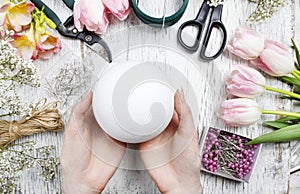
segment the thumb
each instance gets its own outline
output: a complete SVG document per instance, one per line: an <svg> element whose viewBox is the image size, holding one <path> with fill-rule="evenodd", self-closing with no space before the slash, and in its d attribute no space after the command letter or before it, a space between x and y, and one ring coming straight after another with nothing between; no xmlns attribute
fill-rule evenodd
<svg viewBox="0 0 300 194"><path fill-rule="evenodd" d="M78 128L77 123L78 122L82 122L86 112L90 109L92 101L92 92L89 91L81 101L76 104L73 106L71 114L69 118L68 124L66 130L67 133L65 134L70 134L72 135L71 131L75 132L76 135L78 133L77 128Z"/></svg>
<svg viewBox="0 0 300 194"><path fill-rule="evenodd" d="M88 111L91 106L92 102L92 93L90 90L82 100L81 98L81 101L74 106L72 112L75 114L84 114Z"/></svg>
<svg viewBox="0 0 300 194"><path fill-rule="evenodd" d="M177 91L175 95L175 111L177 112L179 119L179 125L178 132L181 133L189 135L189 134L193 134L195 131L195 126L194 124L191 110L187 103L186 103L183 91L181 90L179 91Z"/></svg>
<svg viewBox="0 0 300 194"><path fill-rule="evenodd" d="M177 113L180 120L180 121L185 120L192 118L192 114L190 108L186 102L185 99L183 90L181 89L182 90L177 90L175 96L175 110Z"/></svg>

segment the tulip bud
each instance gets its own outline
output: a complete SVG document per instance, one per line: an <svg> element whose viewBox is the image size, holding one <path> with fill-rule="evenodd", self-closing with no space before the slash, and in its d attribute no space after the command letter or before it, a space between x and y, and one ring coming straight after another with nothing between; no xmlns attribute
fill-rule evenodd
<svg viewBox="0 0 300 194"><path fill-rule="evenodd" d="M108 25L108 21L106 11L105 13L105 8L101 0L76 0L74 6L74 10L73 14L74 18L74 24L76 28L80 31L82 31L85 26L87 30L92 31L98 34L102 34L106 29Z"/></svg>
<svg viewBox="0 0 300 194"><path fill-rule="evenodd" d="M120 20L122 20L126 19L130 11L130 7L129 2L128 0L102 0L103 3L111 13L115 16Z"/></svg>
<svg viewBox="0 0 300 194"><path fill-rule="evenodd" d="M250 125L256 122L260 119L262 112L261 108L259 106L254 100L245 98L235 98L237 99L232 99L224 101L221 105L220 116L224 123L228 126L241 126Z"/></svg>
<svg viewBox="0 0 300 194"><path fill-rule="evenodd" d="M294 67L294 60L292 56L289 52L288 49L281 44L277 42L269 40L268 39L265 43L265 49L261 52L260 57L255 60L252 61L252 64L272 76L282 76L287 75L293 71Z"/></svg>
<svg viewBox="0 0 300 194"><path fill-rule="evenodd" d="M264 77L261 73L254 69L244 65L237 65L237 70L234 70L226 81L225 80L226 88L227 92L235 96L249 98L253 98L258 96L262 94L265 90L264 85L265 87L265 82L266 82Z"/></svg>
<svg viewBox="0 0 300 194"><path fill-rule="evenodd" d="M260 34L256 31L254 29L242 28L237 28L235 32L234 36L229 42L227 47L229 51L238 56L244 59L249 60L256 59L260 54L264 48L264 39L261 34Z"/></svg>

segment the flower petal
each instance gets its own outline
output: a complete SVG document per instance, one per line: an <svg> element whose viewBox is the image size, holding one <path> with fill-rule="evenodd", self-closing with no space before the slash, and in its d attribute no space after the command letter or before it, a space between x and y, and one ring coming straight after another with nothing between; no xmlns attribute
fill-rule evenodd
<svg viewBox="0 0 300 194"><path fill-rule="evenodd" d="M108 20L107 17L103 3L99 0L77 0L74 5L74 22L77 29L81 31L85 25L87 30L92 31L98 34L104 33L106 29L108 24Z"/></svg>
<svg viewBox="0 0 300 194"><path fill-rule="evenodd" d="M227 46L228 50L234 54L242 58L248 60L256 59L264 48L264 39L261 34L257 32L253 29L245 28L237 28L233 37L229 42Z"/></svg>
<svg viewBox="0 0 300 194"><path fill-rule="evenodd" d="M7 10L7 17L9 24L14 30L19 31L23 28L21 27L30 24L31 20L32 20L31 13L32 12L34 8L34 4L30 2L21 2L23 3L19 3L12 6Z"/></svg>
<svg viewBox="0 0 300 194"><path fill-rule="evenodd" d="M119 20L123 20L126 19L130 12L129 0L102 0L103 3L112 14L116 16Z"/></svg>
<svg viewBox="0 0 300 194"><path fill-rule="evenodd" d="M62 47L61 42L58 38L58 37L52 35L48 32L43 33L45 34L37 34L36 37L37 47L38 53L38 58L45 59L49 59L53 54L58 52L60 51Z"/></svg>
<svg viewBox="0 0 300 194"><path fill-rule="evenodd" d="M221 105L221 109L219 114L221 118L226 125L233 126L239 126L250 125L258 121L259 120L262 113L260 108L257 103L253 100L245 98L235 98L237 99L232 99L224 101Z"/></svg>
<svg viewBox="0 0 300 194"><path fill-rule="evenodd" d="M227 92L235 96L247 98L253 98L258 96L262 94L265 90L265 79L261 73L256 70L244 65L236 65L238 70L234 70L229 77L225 80L226 88Z"/></svg>
<svg viewBox="0 0 300 194"><path fill-rule="evenodd" d="M287 49L281 44L277 42L268 40L266 43L264 50L262 51L259 58L255 60L252 61L252 64L261 69L267 73L273 76L283 76L288 74L292 72L294 68L294 60L292 56Z"/></svg>
<svg viewBox="0 0 300 194"><path fill-rule="evenodd" d="M11 43L11 45L17 49L17 54L20 56L24 59L31 59L35 50L35 44L29 40L27 36L25 35L15 35L13 40L9 42Z"/></svg>
<svg viewBox="0 0 300 194"><path fill-rule="evenodd" d="M5 24L6 14L7 13L0 12L0 26L3 26Z"/></svg>

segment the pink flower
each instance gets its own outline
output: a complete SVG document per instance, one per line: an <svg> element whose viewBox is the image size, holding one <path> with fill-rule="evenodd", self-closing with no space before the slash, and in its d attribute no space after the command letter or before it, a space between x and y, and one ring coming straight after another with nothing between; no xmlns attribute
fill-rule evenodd
<svg viewBox="0 0 300 194"><path fill-rule="evenodd" d="M33 25L31 25L29 30L25 33L27 34L15 34L11 37L13 38L10 42L13 47L17 49L17 54L23 58L24 59L32 59L36 58L37 53L36 50L36 45L34 35L34 29Z"/></svg>
<svg viewBox="0 0 300 194"><path fill-rule="evenodd" d="M31 14L35 7L33 3L26 1L17 4L11 3L7 3L3 5L0 9L0 25L5 27L5 28L9 30L13 30L17 32L21 31L23 26L25 26L29 25L32 19Z"/></svg>
<svg viewBox="0 0 300 194"><path fill-rule="evenodd" d="M62 47L61 42L58 38L58 37L52 35L47 32L43 33L45 34L41 34L37 33L36 35L37 51L38 58L45 59L49 59L54 53L58 53L61 49Z"/></svg>
<svg viewBox="0 0 300 194"><path fill-rule="evenodd" d="M115 16L120 20L125 20L130 12L129 5L129 4L128 0L102 0L103 3L111 13Z"/></svg>
<svg viewBox="0 0 300 194"><path fill-rule="evenodd" d="M242 28L237 28L233 37L229 42L227 46L228 50L234 54L244 59L249 60L256 59L260 54L264 48L264 39L261 34L260 34L256 31L254 29Z"/></svg>
<svg viewBox="0 0 300 194"><path fill-rule="evenodd" d="M80 31L82 31L85 26L87 30L92 31L98 34L104 33L106 29L108 24L108 21L104 6L101 0L76 0L74 6L74 23L76 28Z"/></svg>
<svg viewBox="0 0 300 194"><path fill-rule="evenodd" d="M268 39L265 43L265 47L258 58L257 59L252 61L252 64L257 67L269 74L273 76L281 76L286 75L292 72L294 68L294 61L292 56L289 52L287 48L286 48L281 44L277 42L269 40Z"/></svg>
<svg viewBox="0 0 300 194"><path fill-rule="evenodd" d="M237 65L237 70L234 70L231 74L229 78L225 81L226 87L227 92L235 96L249 98L253 98L262 94L265 90L264 85L265 87L265 82L266 82L264 77L261 73L254 69L247 66L241 65Z"/></svg>
<svg viewBox="0 0 300 194"><path fill-rule="evenodd" d="M9 8L11 4L9 3L7 3L3 5L0 7L0 26L4 26L6 23L6 12L8 8Z"/></svg>
<svg viewBox="0 0 300 194"><path fill-rule="evenodd" d="M224 123L228 126L242 126L254 124L256 122L260 119L262 112L261 108L259 106L254 100L245 98L235 98L237 99L232 99L224 101L221 105L220 116Z"/></svg>

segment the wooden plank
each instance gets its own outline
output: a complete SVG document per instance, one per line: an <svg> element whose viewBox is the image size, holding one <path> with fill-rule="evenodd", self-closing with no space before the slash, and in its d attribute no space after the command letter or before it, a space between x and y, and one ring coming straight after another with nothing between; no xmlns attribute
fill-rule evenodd
<svg viewBox="0 0 300 194"><path fill-rule="evenodd" d="M299 48L300 42L300 1L298 0L298 1L296 0L295 3L295 34L294 39L296 43L298 46ZM290 188L289 193L292 194L296 194L300 193L300 184L299 186L300 180L300 171L299 171L297 172L296 172L291 175L290 184ZM297 153L299 153L300 151L299 149Z"/></svg>
<svg viewBox="0 0 300 194"><path fill-rule="evenodd" d="M280 144L270 144L264 145L256 168L250 183L239 183L205 173L201 173L201 179L204 190L204 193L232 194L273 193L287 193L289 180L289 169L290 147L289 143L284 143ZM200 70L199 77L199 81L194 81L193 84L198 91L197 95L199 98L199 106L193 102L189 102L191 106L194 105L198 108L200 113L198 127L200 132L203 125L217 126L244 135L251 137L255 137L271 130L261 127L262 120L274 119L274 116L263 116L261 121L256 124L249 127L237 128L226 128L223 124L216 116L219 105L227 96L224 90L223 79L229 74L233 67L233 64L240 63L248 64L248 61L243 61L225 51L223 55L215 61L208 63L199 62L197 64ZM224 3L223 19L228 31L228 37L231 37L236 27L241 26L246 26L256 28L268 38L276 40L288 45L292 34L290 30L292 23L292 17L294 13L291 6L287 6L275 14L272 18L265 22L257 25L252 25L245 23L246 19L255 8L255 4L239 0L231 0ZM120 168L111 180L103 193L159 193L152 180L145 171L135 171ZM24 194L41 193L60 193L61 176L60 172L54 180L48 183L43 182L36 174L39 170L35 169L24 173L20 185ZM59 55L48 61L37 61L36 63L40 65L40 70L44 67L50 68L54 65L59 64L64 65L65 61L64 54L70 52L74 53L79 59L90 54L90 50L85 47L78 41L62 38L64 44L66 49ZM262 105L264 109L285 109L289 110L292 107L290 101L280 99L279 96L271 93L267 93L257 99L258 103ZM55 144L57 147L57 153L60 154L62 143L62 137L63 133L44 133L24 139L36 139L40 145L46 145ZM141 24L132 12L128 19L124 22L120 22L110 17L112 20L110 27L105 36L108 39L113 34L125 28ZM190 0L187 10L182 18L174 27L176 30L182 22L195 17L202 2L198 0ZM71 12L59 1L44 0L45 2L57 12L62 19L66 19ZM143 53L128 55L128 57L143 59L147 59L163 55L154 50L145 50ZM147 32L136 30L134 34L122 37L125 43L129 39L143 42L147 37ZM282 84L275 79L268 77L267 85L288 89L288 87ZM192 79L196 71L191 73L186 70L191 67L181 68L184 75ZM47 96L46 91L42 91L33 95L35 98ZM170 74L175 71L173 67L165 67L165 71ZM161 8L159 9L153 9L157 15L161 13ZM154 3L149 5L152 9L155 5ZM160 31L156 33L165 33L165 31ZM173 3L173 1L168 1L168 3ZM171 41L177 41L173 38ZM64 120L67 121L67 115Z"/></svg>

